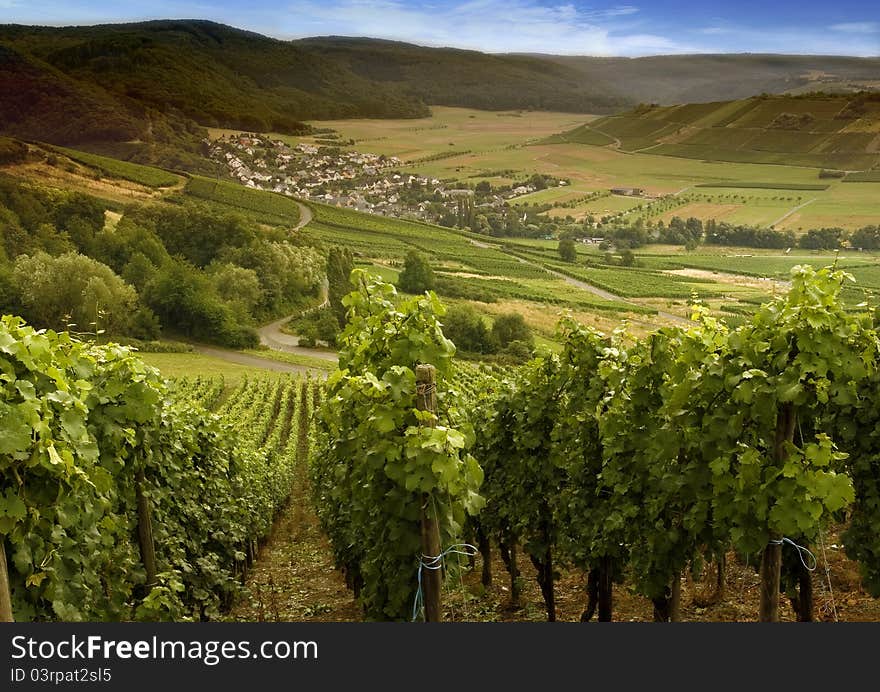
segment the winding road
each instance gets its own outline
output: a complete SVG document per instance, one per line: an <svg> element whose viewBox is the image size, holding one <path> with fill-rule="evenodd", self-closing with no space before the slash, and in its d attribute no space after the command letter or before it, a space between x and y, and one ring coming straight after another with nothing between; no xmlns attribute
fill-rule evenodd
<svg viewBox="0 0 880 692"><path fill-rule="evenodd" d="M299 337L282 331L281 327L296 315L292 315L277 320L258 329L260 343L271 349L336 362L338 358L337 354L329 351L299 346Z"/></svg>
<svg viewBox="0 0 880 692"><path fill-rule="evenodd" d="M300 211L300 219L293 229L296 232L311 222L313 215L311 209L303 203L296 201Z"/></svg>

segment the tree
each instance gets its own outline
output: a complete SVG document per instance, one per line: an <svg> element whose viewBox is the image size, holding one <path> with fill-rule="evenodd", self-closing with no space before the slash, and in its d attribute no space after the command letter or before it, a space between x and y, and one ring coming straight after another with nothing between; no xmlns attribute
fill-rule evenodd
<svg viewBox="0 0 880 692"><path fill-rule="evenodd" d="M114 334L131 334L132 318L140 309L137 292L104 264L73 251L55 258L41 251L32 256L22 255L16 261L13 272L13 279L21 304L23 316L37 326L66 330L69 324L75 324L74 331L93 332L102 329Z"/></svg>
<svg viewBox="0 0 880 692"><path fill-rule="evenodd" d="M209 268L211 278L218 295L228 304L232 307L237 316L244 321L251 321L255 310L263 300L263 292L256 272L230 263L214 263Z"/></svg>
<svg viewBox="0 0 880 692"><path fill-rule="evenodd" d="M229 306L221 300L209 278L190 265L179 261L170 261L164 266L146 286L143 292L143 299L158 315L164 327L176 330L198 339L202 339L235 347L253 347L259 342L254 329L239 325Z"/></svg>
<svg viewBox="0 0 880 692"><path fill-rule="evenodd" d="M354 261L350 249L337 246L332 246L329 251L326 264L326 271L328 286L328 299L330 307L338 322L340 327L344 327L346 320L346 309L341 300L351 290L350 275L354 268Z"/></svg>
<svg viewBox="0 0 880 692"><path fill-rule="evenodd" d="M874 225L862 227L852 233L850 240L852 247L863 249L880 249L880 226Z"/></svg>
<svg viewBox="0 0 880 692"><path fill-rule="evenodd" d="M517 313L507 313L496 318L492 327L492 337L499 349L506 349L513 341L523 341L531 347L534 343L534 339L530 327L526 324L522 315Z"/></svg>
<svg viewBox="0 0 880 692"><path fill-rule="evenodd" d="M318 336L330 346L334 346L339 332L339 327L334 315L328 309L319 311L315 322L318 332Z"/></svg>
<svg viewBox="0 0 880 692"><path fill-rule="evenodd" d="M444 334L461 350L477 353L491 353L494 349L494 344L485 320L478 314L474 308L468 305L450 307L443 321Z"/></svg>
<svg viewBox="0 0 880 692"><path fill-rule="evenodd" d="M819 229L812 229L806 232L799 240L799 247L806 249L811 249L824 250L839 249L842 245L846 235L842 228L823 228Z"/></svg>
<svg viewBox="0 0 880 692"><path fill-rule="evenodd" d="M559 241L558 250L560 256L564 261L572 263L576 261L577 253L574 241L570 238L566 238Z"/></svg>
<svg viewBox="0 0 880 692"><path fill-rule="evenodd" d="M410 250L406 256L403 271L400 273L397 286L401 291L412 294L419 294L434 288L435 283L432 269L427 261L421 254L414 250Z"/></svg>

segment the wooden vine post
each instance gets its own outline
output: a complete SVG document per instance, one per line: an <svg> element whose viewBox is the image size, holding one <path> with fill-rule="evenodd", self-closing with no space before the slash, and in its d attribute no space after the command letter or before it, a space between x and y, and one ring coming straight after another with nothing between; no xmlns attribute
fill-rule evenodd
<svg viewBox="0 0 880 692"><path fill-rule="evenodd" d="M421 579L426 622L441 622L440 598L442 579L442 570L439 563L435 564L429 559L441 555L439 524L434 512L429 494L423 493L421 505L421 528L422 560L434 568L422 567ZM435 424L437 406L436 395L436 368L432 365L421 364L416 366L417 409L434 414L428 424L433 428Z"/></svg>
<svg viewBox="0 0 880 692"><path fill-rule="evenodd" d="M149 499L146 495L145 490L146 481L143 469L139 469L136 473L135 482L138 519L138 534L140 551L146 574L146 585L148 594L157 582L157 563L152 529L151 510Z"/></svg>
<svg viewBox="0 0 880 692"><path fill-rule="evenodd" d="M7 564L5 546L5 540L0 536L0 622L14 622L11 600L11 588Z"/></svg>
<svg viewBox="0 0 880 692"><path fill-rule="evenodd" d="M760 570L761 583L760 604L760 621L765 622L779 622L779 609L782 545L782 534L773 533L763 552ZM790 402L780 406L778 410L773 453L775 462L779 465L783 462L787 453L785 444L793 441L796 417L794 407Z"/></svg>

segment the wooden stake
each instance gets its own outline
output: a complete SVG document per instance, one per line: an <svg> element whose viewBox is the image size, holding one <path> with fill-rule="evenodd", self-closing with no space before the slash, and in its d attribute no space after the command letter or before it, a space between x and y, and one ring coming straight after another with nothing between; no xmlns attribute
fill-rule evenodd
<svg viewBox="0 0 880 692"><path fill-rule="evenodd" d="M441 555L439 525L429 494L423 494L421 506L421 538L423 555L432 558ZM430 569L423 566L421 578L425 611L425 621L430 622L441 622L441 608L440 601L442 578L442 569ZM425 364L416 366L417 409L435 414L427 425L434 427L436 416L436 371L434 366Z"/></svg>
<svg viewBox="0 0 880 692"><path fill-rule="evenodd" d="M146 482L144 473L142 469L137 471L135 480L138 518L138 534L140 551L146 574L147 594L157 582L157 565L151 520L151 509L149 501L145 494L144 489Z"/></svg>
<svg viewBox="0 0 880 692"><path fill-rule="evenodd" d="M671 586L670 607L670 622L681 622L681 593L682 589L681 578L681 574L676 573Z"/></svg>
<svg viewBox="0 0 880 692"><path fill-rule="evenodd" d="M613 567L612 558L605 556L600 559L599 571L598 594L598 618L599 622L612 622L613 587Z"/></svg>
<svg viewBox="0 0 880 692"><path fill-rule="evenodd" d="M779 622L779 605L781 570L782 538L781 534L774 533L769 536L769 541L763 551L760 572L761 582L760 605L760 621L765 622ZM794 407L791 403L781 404L778 410L773 453L774 460L777 464L782 462L786 457L786 443L793 441L796 418Z"/></svg>
<svg viewBox="0 0 880 692"><path fill-rule="evenodd" d="M5 540L0 540L0 622L14 622L11 600L11 588L7 564L5 548Z"/></svg>

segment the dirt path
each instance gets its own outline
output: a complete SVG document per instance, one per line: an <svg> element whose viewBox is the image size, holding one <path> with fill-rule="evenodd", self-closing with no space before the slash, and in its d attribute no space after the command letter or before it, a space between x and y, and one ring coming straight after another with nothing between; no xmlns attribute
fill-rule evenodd
<svg viewBox="0 0 880 692"><path fill-rule="evenodd" d="M816 201L819 198L812 198L793 208L774 221L770 224L770 228L774 228L777 224L781 223L788 218L806 206Z"/></svg>
<svg viewBox="0 0 880 692"><path fill-rule="evenodd" d="M549 268L542 264L525 259L507 251L497 245L485 243L470 239L471 244L484 249L494 249L514 257L521 263L536 267L545 271L551 275L562 280L568 284L606 300L625 303L640 307L642 306L629 300L581 280L570 277L562 273ZM679 323L687 323L691 321L676 314L658 310L658 317Z"/></svg>
<svg viewBox="0 0 880 692"><path fill-rule="evenodd" d="M514 255L521 262L539 268L573 286L606 300L625 303L635 306L644 307L629 300L581 280L566 275L562 273L549 268L539 263L529 261ZM689 323L690 321L678 315L658 310L658 317L680 323ZM503 252L503 249L497 248Z"/></svg>
<svg viewBox="0 0 880 692"><path fill-rule="evenodd" d="M304 415L299 415L297 466L291 497L274 524L271 534L260 549L246 582L246 595L241 598L229 614L231 620L256 622L311 621L362 621L362 613L333 563L331 548L312 509L307 472L310 421ZM305 407L301 405L299 410L304 413Z"/></svg>

